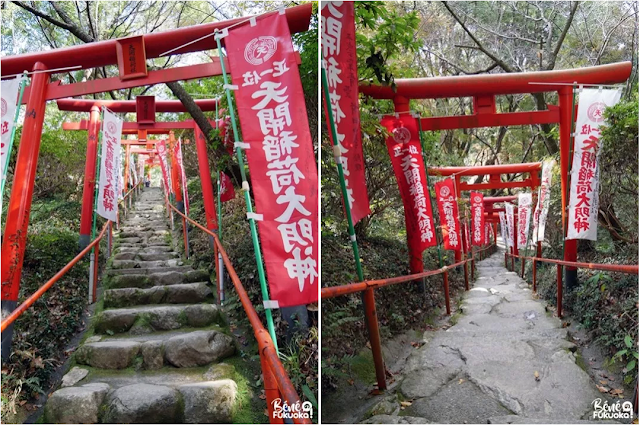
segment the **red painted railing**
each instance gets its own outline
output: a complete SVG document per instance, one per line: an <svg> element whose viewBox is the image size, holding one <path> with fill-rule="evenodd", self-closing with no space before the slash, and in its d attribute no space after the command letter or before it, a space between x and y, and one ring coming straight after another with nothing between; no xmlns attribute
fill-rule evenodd
<svg viewBox="0 0 640 425"><path fill-rule="evenodd" d="M382 355L381 341L379 335L379 328L375 306L374 290L381 287L415 281L430 276L443 275L443 288L445 299L446 314L451 315L448 270L464 265L465 290L469 290L469 280L467 263L471 262L471 271L472 279L476 255L483 259L487 250L493 252L497 245L493 244L471 252L471 257L439 269L398 277L351 283L344 285L321 288L321 298L326 299L359 292L364 292L365 315L370 338L370 343L373 355L377 381L379 390L386 390L386 372Z"/></svg>
<svg viewBox="0 0 640 425"><path fill-rule="evenodd" d="M49 289L58 281L95 246L94 257L94 264L96 265L93 270L93 274L90 278L91 291L95 300L98 272L99 244L105 235L109 230L109 235L108 250L110 255L111 247L111 233L112 221L107 221L96 238L64 267L19 306L8 315L5 319L0 322L0 331L3 332L9 326L44 294ZM139 183L126 193L120 203L126 206L126 202L135 194L140 185Z"/></svg>
<svg viewBox="0 0 640 425"><path fill-rule="evenodd" d="M282 419L274 418L273 409L273 401L277 399L284 399L289 406L300 406L301 401L289 377L280 360L272 339L262 323L227 254L216 233L211 231L182 213L172 204L165 200L170 209L181 216L183 220L192 224L214 239L214 245L222 256L223 261L235 288L247 316L254 331L255 337L258 343L264 382L265 394L267 398L268 412L271 423L283 423ZM293 418L294 423L311 423L310 419L302 418ZM217 254L214 253L213 261L217 264Z"/></svg>
<svg viewBox="0 0 640 425"><path fill-rule="evenodd" d="M518 257L521 261L521 269L520 276L524 279L525 260L532 260L532 276L533 292L535 293L537 289L537 262L543 263L556 264L557 270L557 275L556 279L557 285L557 316L561 318L563 305L562 301L563 293L562 266L578 268L639 275L639 265L627 265L605 264L574 262L536 257L526 257L505 252L505 266L508 270L508 258L511 257L512 271L515 271L514 259Z"/></svg>

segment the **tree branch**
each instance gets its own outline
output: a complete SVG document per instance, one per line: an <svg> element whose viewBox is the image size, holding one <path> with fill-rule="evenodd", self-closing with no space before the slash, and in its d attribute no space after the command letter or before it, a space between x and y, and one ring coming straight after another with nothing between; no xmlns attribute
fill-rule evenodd
<svg viewBox="0 0 640 425"><path fill-rule="evenodd" d="M559 38L555 48L551 56L550 61L547 67L547 70L551 70L554 69L557 57L566 36L570 27L574 17L579 4L579 2L575 1L572 6L570 13L564 28Z"/></svg>
<svg viewBox="0 0 640 425"><path fill-rule="evenodd" d="M469 36L475 43L478 47L478 50L482 51L486 55L490 58L502 68L506 72L515 72L512 68L493 53L486 49L464 24L451 8L449 6L445 0L442 3L452 16Z"/></svg>

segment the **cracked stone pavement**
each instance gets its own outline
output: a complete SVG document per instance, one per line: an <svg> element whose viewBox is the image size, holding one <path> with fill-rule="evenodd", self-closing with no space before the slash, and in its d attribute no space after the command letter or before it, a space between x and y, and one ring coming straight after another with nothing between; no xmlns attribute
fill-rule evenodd
<svg viewBox="0 0 640 425"><path fill-rule="evenodd" d="M527 283L516 274L504 268L504 251L500 250L488 259L477 263L477 278L472 289L464 295L459 319L456 324L445 331L427 332L424 337L426 344L411 355L399 386L403 398L413 403L402 412L415 421L426 423L504 423L526 419L533 421L545 419L554 423L574 423L586 419L591 410L591 402L599 396L590 377L575 363L575 346L567 340L567 331L562 328L560 320L545 311L543 302L535 300ZM375 417L369 419L367 423L376 423Z"/></svg>

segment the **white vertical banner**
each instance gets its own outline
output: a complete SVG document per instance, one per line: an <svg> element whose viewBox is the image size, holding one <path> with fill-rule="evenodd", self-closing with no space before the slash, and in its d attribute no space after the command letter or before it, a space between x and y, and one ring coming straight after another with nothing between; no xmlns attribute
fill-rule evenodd
<svg viewBox="0 0 640 425"><path fill-rule="evenodd" d="M545 227L549 209L550 201L550 189L552 178L552 170L555 165L555 160L547 160L543 162L542 171L541 185L538 191L538 197L533 219L533 224L532 243L542 242L544 239Z"/></svg>
<svg viewBox="0 0 640 425"><path fill-rule="evenodd" d="M510 247L509 246L508 239L508 230L507 232L505 213L503 212L499 212L500 224L501 235L506 248Z"/></svg>
<svg viewBox="0 0 640 425"><path fill-rule="evenodd" d="M518 232L517 243L518 249L523 249L527 247L531 213L532 197L532 193L518 193Z"/></svg>
<svg viewBox="0 0 640 425"><path fill-rule="evenodd" d="M505 207L507 227L507 233L508 247L514 247L515 235L515 225L514 208L512 204L505 202Z"/></svg>
<svg viewBox="0 0 640 425"><path fill-rule="evenodd" d="M130 182L132 185L136 185L138 181L136 173L134 154L130 154L129 165L129 172Z"/></svg>
<svg viewBox="0 0 640 425"><path fill-rule="evenodd" d="M105 109L103 114L101 152L100 175L98 191L98 199L96 207L96 213L106 219L116 222L117 206L120 189L119 183L120 167L120 144L123 121L111 112Z"/></svg>
<svg viewBox="0 0 640 425"><path fill-rule="evenodd" d="M620 100L620 91L616 89L607 90L597 89L583 89L579 96L578 112L576 122L576 131L574 135L574 150L570 181L570 196L568 216L568 231L566 239L578 239L597 240L597 221L599 202L598 194L599 178L599 159L601 143L600 125L604 122L604 109L614 105Z"/></svg>
<svg viewBox="0 0 640 425"><path fill-rule="evenodd" d="M124 200L124 194L126 190L124 182L124 165L122 159L123 154L122 149L119 148L117 158L117 167L118 181L117 185L118 191L118 200Z"/></svg>
<svg viewBox="0 0 640 425"><path fill-rule="evenodd" d="M7 80L1 82L0 92L1 96L1 140L0 159L2 176L2 180L5 180L5 164L9 154L9 146L14 123L15 115L17 107L18 95L20 87L21 77L16 77L15 79Z"/></svg>

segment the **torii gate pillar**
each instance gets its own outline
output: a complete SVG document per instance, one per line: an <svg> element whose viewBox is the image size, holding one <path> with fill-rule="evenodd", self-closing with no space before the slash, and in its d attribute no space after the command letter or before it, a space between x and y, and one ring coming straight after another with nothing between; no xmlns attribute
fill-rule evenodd
<svg viewBox="0 0 640 425"><path fill-rule="evenodd" d="M567 236L568 216L567 218L568 201L567 196L569 188L568 174L569 166L571 160L570 143L572 128L572 107L573 99L572 86L564 86L558 92L559 96L560 118L559 128L560 148L561 185L562 201L562 211L563 237ZM564 261L577 262L577 240L565 240L564 249ZM565 267L565 282L568 289L576 287L578 283L577 276L577 269L574 267Z"/></svg>
<svg viewBox="0 0 640 425"><path fill-rule="evenodd" d="M92 223L93 209L94 211L95 184L99 176L96 176L96 166L98 143L98 134L100 127L100 108L97 106L93 106L90 111L90 117L88 129L87 145L82 202L80 225L79 250L83 250L90 242Z"/></svg>
<svg viewBox="0 0 640 425"><path fill-rule="evenodd" d="M40 72L32 75L31 87L26 109L26 113L23 125L23 129L17 155L16 164L1 251L1 307L3 316L14 310L17 304L29 222L30 212L43 126L46 100L45 94L50 74L46 72ZM11 352L11 345L13 330L13 323L1 334L1 345L2 359L6 360ZM37 61L33 67L33 71L44 71L48 68L42 63Z"/></svg>
<svg viewBox="0 0 640 425"><path fill-rule="evenodd" d="M410 244L408 244L409 249L410 263L410 270L411 274L420 273L424 271L424 267L422 259L422 252L413 252ZM396 113L403 113L408 114L410 111L409 99L401 96L395 96L393 100L394 104L394 109ZM405 226L406 224L406 211L405 213Z"/></svg>

